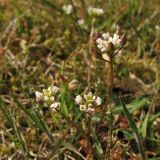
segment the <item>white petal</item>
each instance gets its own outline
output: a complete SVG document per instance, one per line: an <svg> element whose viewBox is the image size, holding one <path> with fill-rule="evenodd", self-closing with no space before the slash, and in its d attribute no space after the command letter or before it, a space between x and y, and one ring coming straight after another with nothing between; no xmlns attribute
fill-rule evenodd
<svg viewBox="0 0 160 160"><path fill-rule="evenodd" d="M105 52L106 50L106 48L104 46L101 50L101 52Z"/></svg>
<svg viewBox="0 0 160 160"><path fill-rule="evenodd" d="M102 36L105 40L108 40L110 36L111 35L107 32L108 33L103 33Z"/></svg>
<svg viewBox="0 0 160 160"><path fill-rule="evenodd" d="M113 44L116 44L117 40L118 42L119 36L120 35L115 34L114 35L112 41Z"/></svg>
<svg viewBox="0 0 160 160"><path fill-rule="evenodd" d="M73 9L72 5L68 4L70 5L64 5L62 8L66 14L71 14L73 10Z"/></svg>
<svg viewBox="0 0 160 160"><path fill-rule="evenodd" d="M104 41L100 38L99 38L95 41L100 44Z"/></svg>
<svg viewBox="0 0 160 160"><path fill-rule="evenodd" d="M59 102L54 102L56 103L52 103L50 106L50 108L53 110L51 111L55 111L59 108L60 104Z"/></svg>
<svg viewBox="0 0 160 160"><path fill-rule="evenodd" d="M113 44L113 38L111 37L109 37L109 42L112 42Z"/></svg>
<svg viewBox="0 0 160 160"><path fill-rule="evenodd" d="M100 44L96 46L100 49L104 47Z"/></svg>
<svg viewBox="0 0 160 160"><path fill-rule="evenodd" d="M119 40L119 35L118 34L114 34L113 39L117 40L118 38Z"/></svg>
<svg viewBox="0 0 160 160"><path fill-rule="evenodd" d="M121 39L118 39L115 43L116 46L119 47L121 46L121 41L122 43Z"/></svg>
<svg viewBox="0 0 160 160"><path fill-rule="evenodd" d="M43 93L38 91L35 92L35 93L37 100L42 100L43 98Z"/></svg>
<svg viewBox="0 0 160 160"><path fill-rule="evenodd" d="M95 102L98 106L101 105L102 99L99 97L97 97L95 101Z"/></svg>
<svg viewBox="0 0 160 160"><path fill-rule="evenodd" d="M82 102L83 101L81 96L79 94L77 97L76 95L75 101L77 104L81 104Z"/></svg>
<svg viewBox="0 0 160 160"><path fill-rule="evenodd" d="M59 90L60 89L56 86L51 86L51 89L54 94L56 94Z"/></svg>
<svg viewBox="0 0 160 160"><path fill-rule="evenodd" d="M81 20L78 20L78 24L81 26L85 25L84 24L84 20L83 19L79 19Z"/></svg>

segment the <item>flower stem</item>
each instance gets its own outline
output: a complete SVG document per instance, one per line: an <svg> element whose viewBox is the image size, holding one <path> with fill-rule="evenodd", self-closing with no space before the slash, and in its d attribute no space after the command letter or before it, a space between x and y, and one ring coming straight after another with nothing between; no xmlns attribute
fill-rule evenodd
<svg viewBox="0 0 160 160"><path fill-rule="evenodd" d="M113 81L114 77L113 72L113 60L112 55L110 55L109 70L109 95L108 93L109 101L109 105L110 115L110 119L109 134L109 156L111 159L112 149L112 135L113 125L112 121L113 123L112 119L113 115L112 110L112 101L113 87Z"/></svg>
<svg viewBox="0 0 160 160"><path fill-rule="evenodd" d="M147 159L145 153L143 146L143 143L141 138L138 132L136 132L135 135L135 137L139 151L141 155L141 159L144 160L146 160Z"/></svg>

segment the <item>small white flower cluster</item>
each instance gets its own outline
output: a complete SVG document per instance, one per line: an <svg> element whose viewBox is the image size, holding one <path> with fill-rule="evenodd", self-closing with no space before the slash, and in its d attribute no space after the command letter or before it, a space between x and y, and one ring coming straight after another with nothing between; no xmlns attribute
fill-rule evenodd
<svg viewBox="0 0 160 160"><path fill-rule="evenodd" d="M56 99L57 93L59 92L59 88L56 86L51 86L46 89L43 89L42 92L36 91L35 93L37 101L41 101L45 103L44 104L45 106L49 106L53 111L57 111L55 110L58 109L60 105L60 102L57 102Z"/></svg>
<svg viewBox="0 0 160 160"><path fill-rule="evenodd" d="M116 49L117 49L121 48L122 44L122 41L120 37L116 32L113 36L112 38L109 33L103 33L101 38L99 38L95 41L97 42L97 46L100 50L102 53L107 51L110 46L111 43L115 48Z"/></svg>
<svg viewBox="0 0 160 160"><path fill-rule="evenodd" d="M94 107L97 106L101 105L102 99L99 97L94 96L92 93L93 92L89 92L86 96L85 94L84 97L80 96L81 95L76 96L75 101L79 106L80 107L80 111L86 112L90 114L93 114L95 110Z"/></svg>
<svg viewBox="0 0 160 160"><path fill-rule="evenodd" d="M100 8L95 8L89 7L88 10L88 14L90 15L94 15L99 16L104 14L104 10Z"/></svg>
<svg viewBox="0 0 160 160"><path fill-rule="evenodd" d="M62 8L64 12L68 15L72 13L73 11L73 7L70 3L69 5L64 5Z"/></svg>

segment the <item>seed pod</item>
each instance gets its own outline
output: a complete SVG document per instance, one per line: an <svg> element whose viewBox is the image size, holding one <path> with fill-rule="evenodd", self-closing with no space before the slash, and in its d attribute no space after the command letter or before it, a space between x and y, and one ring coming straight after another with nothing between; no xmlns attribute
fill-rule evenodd
<svg viewBox="0 0 160 160"><path fill-rule="evenodd" d="M125 45L127 41L127 37L125 33L120 37L122 44L123 47Z"/></svg>

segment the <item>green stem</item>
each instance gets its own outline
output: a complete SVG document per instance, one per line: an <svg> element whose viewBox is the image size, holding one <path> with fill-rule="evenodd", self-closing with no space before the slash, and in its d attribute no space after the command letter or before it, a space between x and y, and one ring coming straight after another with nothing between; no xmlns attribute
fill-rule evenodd
<svg viewBox="0 0 160 160"><path fill-rule="evenodd" d="M114 78L113 71L113 56L111 53L109 56L110 60L105 62L109 64L109 84L108 95L109 105L110 117L109 132L109 151L106 150L106 154L104 154L104 158L105 157L109 159L111 158L112 150L113 142L112 138L113 128L113 123L112 119L113 115L112 110L112 102L113 86L113 82ZM106 113L108 109L107 104L105 106L105 113Z"/></svg>
<svg viewBox="0 0 160 160"><path fill-rule="evenodd" d="M109 72L110 76L109 74L110 81L109 90L109 100L110 114L110 128L109 133L110 137L109 142L110 140L109 144L110 142L110 149L109 154L110 152L109 157L111 157L112 149L112 134L113 126L112 119L113 115L112 111L112 107L111 104L112 106L112 101L113 87L113 77L114 79L113 72L113 62L112 55L110 55L110 59L109 68L110 71Z"/></svg>

